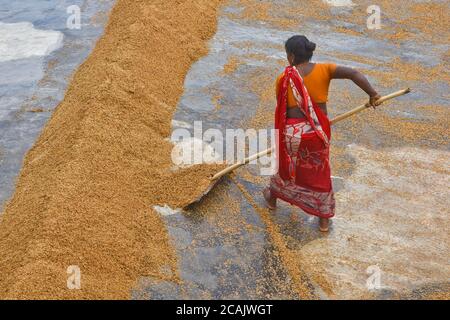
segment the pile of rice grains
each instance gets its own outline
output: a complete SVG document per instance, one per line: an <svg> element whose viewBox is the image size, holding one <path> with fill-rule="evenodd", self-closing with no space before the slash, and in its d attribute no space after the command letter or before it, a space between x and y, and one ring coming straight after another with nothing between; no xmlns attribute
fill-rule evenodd
<svg viewBox="0 0 450 320"><path fill-rule="evenodd" d="M152 209L152 205L165 203L173 207L181 207L208 183L207 178L217 167L196 167L173 171L171 159L172 144L165 139L170 135L172 114L183 89L184 78L192 63L207 52L207 41L215 33L217 12L221 0L198 0L188 1L166 0L118 0L111 13L104 34L87 60L77 70L63 100L26 157L12 198L6 206L0 222L0 298L21 299L127 299L139 276L150 276L164 280L177 281L175 250L170 245L165 225ZM67 289L68 266L79 266L81 274L81 290Z"/></svg>

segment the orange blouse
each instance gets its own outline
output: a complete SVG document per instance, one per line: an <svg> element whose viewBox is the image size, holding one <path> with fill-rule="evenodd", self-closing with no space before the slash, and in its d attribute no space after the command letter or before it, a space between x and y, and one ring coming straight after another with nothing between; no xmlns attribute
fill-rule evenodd
<svg viewBox="0 0 450 320"><path fill-rule="evenodd" d="M336 64L330 63L318 63L314 65L312 70L308 75L304 77L304 83L307 89L310 96L315 103L326 103L328 100L328 93L330 82L334 73L336 69ZM293 95L292 90L289 85L288 90L287 103L289 108L296 107L296 103ZM278 97L280 82L285 72L279 75L276 81L276 92Z"/></svg>

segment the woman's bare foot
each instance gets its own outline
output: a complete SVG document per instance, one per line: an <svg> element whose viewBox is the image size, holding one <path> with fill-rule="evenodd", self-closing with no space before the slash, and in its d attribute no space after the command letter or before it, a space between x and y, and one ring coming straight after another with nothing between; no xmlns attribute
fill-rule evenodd
<svg viewBox="0 0 450 320"><path fill-rule="evenodd" d="M327 218L319 218L319 230L322 232L328 232L329 230L329 219Z"/></svg>
<svg viewBox="0 0 450 320"><path fill-rule="evenodd" d="M274 197L273 197L269 188L265 188L263 192L263 195L266 201L267 205L269 209L274 210L276 209L276 200L278 200Z"/></svg>

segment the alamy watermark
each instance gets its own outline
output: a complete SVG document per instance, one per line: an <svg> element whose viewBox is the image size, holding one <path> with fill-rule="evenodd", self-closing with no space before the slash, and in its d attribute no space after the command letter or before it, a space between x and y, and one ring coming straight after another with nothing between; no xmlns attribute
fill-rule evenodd
<svg viewBox="0 0 450 320"><path fill-rule="evenodd" d="M74 30L72 29L80 30L81 28L81 10L79 6L77 5L72 5L68 7L67 6L66 13L69 15L66 21L66 27L69 29Z"/></svg>
<svg viewBox="0 0 450 320"><path fill-rule="evenodd" d="M368 12L369 16L367 19L367 28L370 30L376 30L381 29L381 10L380 6L376 5L372 5L367 8L367 14Z"/></svg>
<svg viewBox="0 0 450 320"><path fill-rule="evenodd" d="M376 265L370 265L366 270L366 272L369 276L366 282L366 286L368 290L377 290L381 289L381 279L382 273L381 268Z"/></svg>
<svg viewBox="0 0 450 320"><path fill-rule="evenodd" d="M72 265L67 268L68 279L67 277L67 288L70 290L77 290L81 289L81 272L79 266L75 265Z"/></svg>
<svg viewBox="0 0 450 320"><path fill-rule="evenodd" d="M243 161L247 157L256 154L273 147L277 134L277 130L273 129L225 129L225 131L213 128L203 130L203 125L201 121L194 121L193 132L185 128L177 128L172 132L171 141L175 144L172 153L172 162L178 166L187 166L199 164L232 164ZM275 151L269 155L265 155L249 163L259 165L261 175L273 175L277 168L277 163L275 160Z"/></svg>

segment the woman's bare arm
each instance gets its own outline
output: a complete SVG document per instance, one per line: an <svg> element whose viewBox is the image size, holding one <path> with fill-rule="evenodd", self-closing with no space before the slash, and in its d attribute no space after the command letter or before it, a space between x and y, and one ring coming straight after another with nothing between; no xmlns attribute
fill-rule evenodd
<svg viewBox="0 0 450 320"><path fill-rule="evenodd" d="M369 95L370 99L369 101L370 105L375 106L377 101L380 97L380 96L367 79L362 73L355 69L347 67L341 66L337 66L335 71L331 79L347 79L351 80Z"/></svg>

